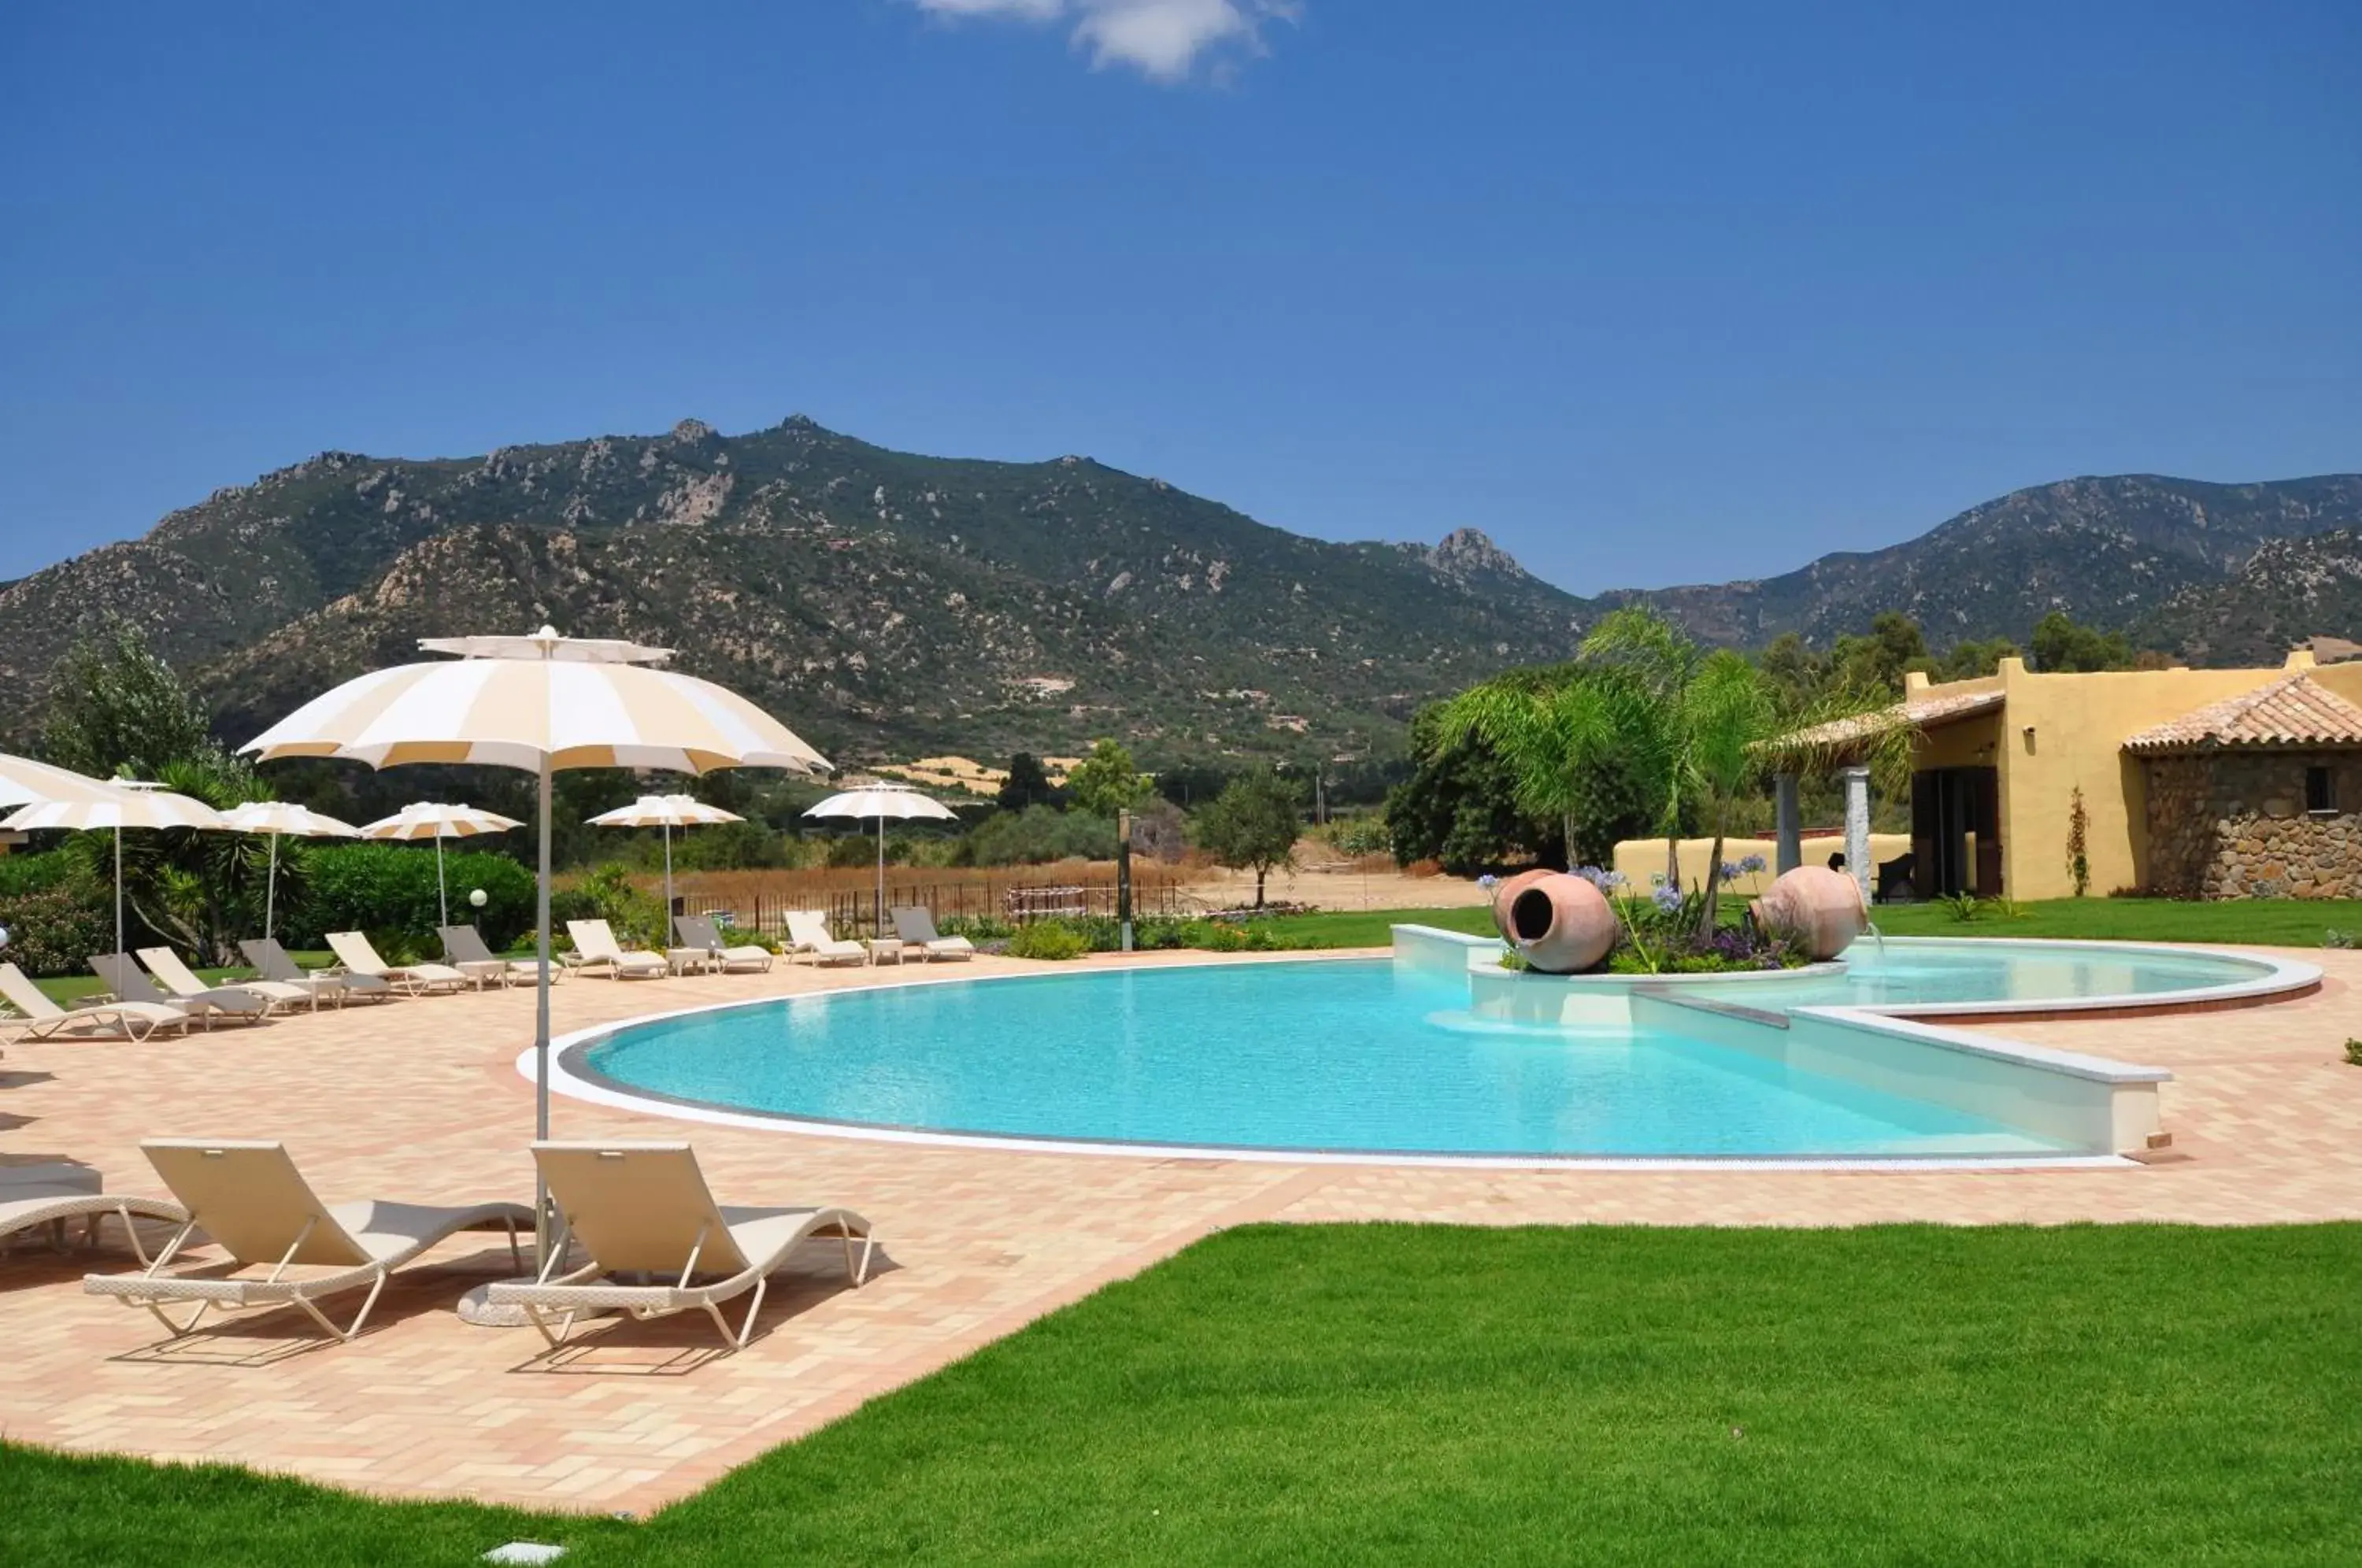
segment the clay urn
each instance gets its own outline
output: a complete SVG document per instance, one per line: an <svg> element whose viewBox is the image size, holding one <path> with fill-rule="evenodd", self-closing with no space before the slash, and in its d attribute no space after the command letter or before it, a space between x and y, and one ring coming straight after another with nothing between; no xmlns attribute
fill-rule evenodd
<svg viewBox="0 0 2362 1568"><path fill-rule="evenodd" d="M1799 943L1812 960L1834 959L1868 929L1869 919L1859 884L1849 876L1825 867L1802 866L1781 874L1764 894L1749 906L1758 931L1788 937Z"/></svg>
<svg viewBox="0 0 2362 1568"><path fill-rule="evenodd" d="M1619 932L1617 917L1600 890L1589 880L1564 873L1544 873L1517 890L1504 908L1504 933L1530 969L1548 974L1572 974L1590 969L1601 962L1614 946Z"/></svg>
<svg viewBox="0 0 2362 1568"><path fill-rule="evenodd" d="M1494 888L1491 910L1497 932L1503 940L1514 944L1516 939L1510 924L1510 910L1522 891L1556 874L1545 868L1521 872L1502 880Z"/></svg>

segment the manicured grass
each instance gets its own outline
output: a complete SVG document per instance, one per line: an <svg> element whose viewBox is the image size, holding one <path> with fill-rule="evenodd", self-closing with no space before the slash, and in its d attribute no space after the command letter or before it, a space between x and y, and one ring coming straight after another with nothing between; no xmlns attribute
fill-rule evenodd
<svg viewBox="0 0 2362 1568"><path fill-rule="evenodd" d="M2325 933L2334 929L2362 937L2362 900L2251 900L2211 902L2095 898L2033 901L2017 906L2020 918L2003 918L1988 908L1981 918L1962 922L1940 903L1879 905L1872 910L1873 920L1889 935L1987 937L2043 937L2321 946Z"/></svg>
<svg viewBox="0 0 2362 1568"><path fill-rule="evenodd" d="M642 1526L448 1507L370 1505L291 1482L0 1450L11 1563L172 1560L272 1563L457 1562L513 1536L571 1543L573 1564L797 1562L1485 1563L2346 1563L2362 1560L2362 1418L2351 1366L2362 1332L2362 1225L2248 1229L1892 1227L1846 1231L1255 1227L1221 1235L753 1463ZM697 1374L727 1390L727 1361Z"/></svg>
<svg viewBox="0 0 2362 1568"><path fill-rule="evenodd" d="M1321 912L1270 918L1267 923L1288 940L1309 947L1385 946L1390 944L1393 924L1421 924L1471 933L1492 934L1495 929L1488 908L1474 906L1440 909Z"/></svg>

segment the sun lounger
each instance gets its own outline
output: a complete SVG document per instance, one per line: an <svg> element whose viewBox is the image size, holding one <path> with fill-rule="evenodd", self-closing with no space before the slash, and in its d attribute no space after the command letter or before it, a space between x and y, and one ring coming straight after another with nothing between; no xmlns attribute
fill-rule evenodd
<svg viewBox="0 0 2362 1568"><path fill-rule="evenodd" d="M817 911L792 911L787 912L786 919L789 940L788 950L791 964L798 954L809 954L814 966L823 963L865 963L869 955L859 942L835 940L827 930L823 914Z"/></svg>
<svg viewBox="0 0 2362 1568"><path fill-rule="evenodd" d="M572 1238L592 1259L586 1265L560 1275L566 1247L553 1247L540 1278L533 1282L496 1283L490 1289L490 1302L523 1307L551 1345L561 1343L582 1310L620 1309L644 1320L695 1309L704 1309L733 1349L748 1343L769 1277L800 1242L811 1238L841 1240L847 1274L856 1286L866 1280L873 1242L867 1220L836 1208L726 1208L715 1205L690 1145L660 1143L568 1143L543 1142L533 1145L536 1164ZM734 1332L719 1306L751 1290L754 1299ZM618 1276L667 1276L672 1283L626 1283Z"/></svg>
<svg viewBox="0 0 2362 1568"><path fill-rule="evenodd" d="M542 962L530 958L505 959L491 953L479 929L472 925L439 926L438 931L447 961L471 979L497 978L502 984L517 983L531 985L538 980ZM553 963L550 973L553 983L562 977L564 970Z"/></svg>
<svg viewBox="0 0 2362 1568"><path fill-rule="evenodd" d="M138 950L137 956L160 987L176 1002L184 1002L202 996L211 989L169 946ZM235 988L259 996L273 1010L304 1003L317 1010L318 992L301 986L265 979L240 981Z"/></svg>
<svg viewBox="0 0 2362 1568"><path fill-rule="evenodd" d="M323 1205L278 1142L168 1140L146 1141L141 1148L188 1213L185 1224L146 1269L137 1274L85 1276L84 1291L149 1310L176 1337L194 1332L209 1311L296 1306L337 1339L348 1342L360 1332L389 1276L433 1246L464 1230L504 1230L518 1267L523 1268L517 1231L534 1225L531 1207L508 1201L450 1207L378 1201ZM200 1230L243 1268L267 1268L260 1277L171 1275L163 1272L191 1233ZM319 1309L320 1300L365 1286L369 1293L348 1327L339 1327ZM195 1311L177 1321L165 1309L193 1305Z"/></svg>
<svg viewBox="0 0 2362 1568"><path fill-rule="evenodd" d="M67 1009L56 1003L14 964L0 964L0 995L22 1016L0 1018L0 1028L13 1029L19 1036L39 1039L67 1032L113 1031L137 1042L161 1029L184 1032L193 1019L188 1010L168 1003L114 1002Z"/></svg>
<svg viewBox="0 0 2362 1568"><path fill-rule="evenodd" d="M568 930L582 963L579 966L585 969L604 968L611 978L662 977L669 972L669 963L664 955L643 950L629 950L623 948L605 920L568 921Z"/></svg>
<svg viewBox="0 0 2362 1568"><path fill-rule="evenodd" d="M261 1021L270 1010L270 1001L253 991L237 987L216 987L177 997L168 997L127 954L90 956L88 963L120 1002L175 1006L195 1016L209 1028L215 1014L251 1023Z"/></svg>
<svg viewBox="0 0 2362 1568"><path fill-rule="evenodd" d="M713 955L725 971L769 971L775 957L768 949L753 944L725 944L713 919L709 916L675 915L673 922L677 938L684 946L701 949Z"/></svg>
<svg viewBox="0 0 2362 1568"><path fill-rule="evenodd" d="M339 963L350 973L378 978L403 995L416 995L431 991L456 991L468 982L458 970L444 965L428 963L403 966L390 966L378 955L363 932L329 933L326 938Z"/></svg>
<svg viewBox="0 0 2362 1568"><path fill-rule="evenodd" d="M189 1216L180 1205L161 1199L104 1194L99 1172L86 1166L58 1162L16 1166L0 1166L0 1247L28 1230L44 1226L51 1231L52 1244L63 1249L67 1242L67 1225L75 1219L84 1220L84 1243L95 1246L104 1219L119 1217L133 1252L143 1265L149 1261L133 1222L138 1217L183 1225Z"/></svg>
<svg viewBox="0 0 2362 1568"><path fill-rule="evenodd" d="M894 907L890 912L897 937L908 946L916 947L931 960L966 960L974 958L976 950L970 941L964 936L944 937L937 933L930 911L921 906Z"/></svg>
<svg viewBox="0 0 2362 1568"><path fill-rule="evenodd" d="M239 944L243 955L264 979L309 988L316 994L334 996L339 1004L358 997L380 1002L392 999L392 988L381 978L348 972L337 974L304 970L276 939L247 939Z"/></svg>

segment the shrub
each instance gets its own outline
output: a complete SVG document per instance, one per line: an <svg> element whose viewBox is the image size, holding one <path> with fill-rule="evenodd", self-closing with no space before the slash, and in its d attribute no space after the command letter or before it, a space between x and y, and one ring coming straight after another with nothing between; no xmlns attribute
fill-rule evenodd
<svg viewBox="0 0 2362 1568"><path fill-rule="evenodd" d="M1017 926L997 915L958 915L944 917L937 924L938 933L944 936L965 936L974 943L1007 940L1015 934Z"/></svg>
<svg viewBox="0 0 2362 1568"><path fill-rule="evenodd" d="M53 889L69 879L73 869L68 855L61 849L44 853L0 855L0 900L11 900Z"/></svg>
<svg viewBox="0 0 2362 1568"><path fill-rule="evenodd" d="M1327 827L1325 836L1339 854L1354 858L1391 852L1393 842L1391 831L1382 812L1374 812L1333 819Z"/></svg>
<svg viewBox="0 0 2362 1568"><path fill-rule="evenodd" d="M58 977L84 973L89 956L111 952L115 944L111 896L106 890L78 882L59 882L38 891L0 900L0 923L9 933L8 945L0 951L0 961L13 962L31 977Z"/></svg>
<svg viewBox="0 0 2362 1568"><path fill-rule="evenodd" d="M621 863L608 863L594 869L574 887L553 896L552 922L554 933L563 934L568 920L605 920L623 945L660 949L669 944L669 921L661 898L639 889Z"/></svg>
<svg viewBox="0 0 2362 1568"><path fill-rule="evenodd" d="M1070 858L1111 859L1116 853L1115 824L1110 819L1061 812L1048 806L1036 804L1018 812L999 812L988 818L960 842L955 858L960 863L977 866L1048 863Z"/></svg>
<svg viewBox="0 0 2362 1568"><path fill-rule="evenodd" d="M390 961L397 961L388 946L414 955L439 955L436 857L431 848L370 843L307 847L302 897L282 909L281 931L292 945L318 947L329 931L359 930L368 934ZM446 853L445 870L453 922L474 920L495 952L508 946L533 928L535 896L535 873L507 856L480 852ZM469 892L480 887L488 894L485 908L475 911L468 902Z"/></svg>
<svg viewBox="0 0 2362 1568"><path fill-rule="evenodd" d="M1090 943L1083 933L1066 922L1056 921L1038 921L1022 925L1010 942L1007 950L1009 956L1050 961L1065 961L1078 958L1090 950Z"/></svg>
<svg viewBox="0 0 2362 1568"><path fill-rule="evenodd" d="M2349 1037L2345 1044L2344 1053L2345 1062L2351 1065L2362 1066L2362 1039Z"/></svg>

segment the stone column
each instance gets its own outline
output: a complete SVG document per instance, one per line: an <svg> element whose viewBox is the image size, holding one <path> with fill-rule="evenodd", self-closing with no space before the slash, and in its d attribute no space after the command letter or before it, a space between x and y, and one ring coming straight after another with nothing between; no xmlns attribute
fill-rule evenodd
<svg viewBox="0 0 2362 1568"><path fill-rule="evenodd" d="M1870 769L1860 765L1841 769L1845 800L1845 851L1847 870L1851 874L1861 889L1865 904L1869 902L1872 889L1872 870L1870 845Z"/></svg>
<svg viewBox="0 0 2362 1568"><path fill-rule="evenodd" d="M1775 778L1776 836L1777 843L1775 874L1783 873L1801 865L1801 826L1797 776L1792 772L1781 772Z"/></svg>

